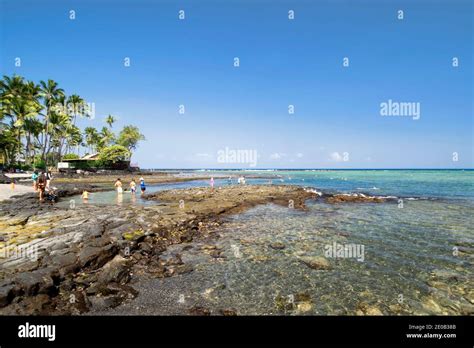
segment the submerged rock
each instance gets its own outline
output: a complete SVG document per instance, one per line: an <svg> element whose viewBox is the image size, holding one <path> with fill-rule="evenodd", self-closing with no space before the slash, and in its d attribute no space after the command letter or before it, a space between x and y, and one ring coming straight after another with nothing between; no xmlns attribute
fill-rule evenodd
<svg viewBox="0 0 474 348"><path fill-rule="evenodd" d="M305 257L300 257L300 261L307 266L312 269L319 270L328 270L332 269L332 267L328 260L326 258L318 256L303 256Z"/></svg>
<svg viewBox="0 0 474 348"><path fill-rule="evenodd" d="M310 302L301 302L297 304L296 308L298 313L304 313L309 312L313 310L313 304Z"/></svg>
<svg viewBox="0 0 474 348"><path fill-rule="evenodd" d="M381 316L384 314L383 313L379 308L374 305L370 305L364 302L360 302L357 306L356 311L356 315L360 315L377 316Z"/></svg>
<svg viewBox="0 0 474 348"><path fill-rule="evenodd" d="M209 316L211 315L211 311L208 309L204 307L199 306L195 306L191 308L187 311L192 315L201 316Z"/></svg>
<svg viewBox="0 0 474 348"><path fill-rule="evenodd" d="M371 196L367 196L363 194L353 193L355 194L337 194L330 196L326 198L326 202L331 203L343 203L347 202L354 203L380 203L384 202L388 200L389 199L385 197Z"/></svg>
<svg viewBox="0 0 474 348"><path fill-rule="evenodd" d="M224 316L237 316L237 314L236 310L232 309L221 309L219 312Z"/></svg>
<svg viewBox="0 0 474 348"><path fill-rule="evenodd" d="M274 242L274 243L269 244L270 248L277 250L281 250L286 248L285 244L284 244L281 242Z"/></svg>

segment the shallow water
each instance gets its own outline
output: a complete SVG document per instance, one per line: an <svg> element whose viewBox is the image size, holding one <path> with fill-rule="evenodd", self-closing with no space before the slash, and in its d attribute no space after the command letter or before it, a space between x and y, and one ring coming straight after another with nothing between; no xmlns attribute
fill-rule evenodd
<svg viewBox="0 0 474 348"><path fill-rule="evenodd" d="M370 194L403 197L403 205L398 201L376 204L327 204L322 201L308 202L309 210L305 212L274 205L259 206L239 215L234 216L207 237L192 242L189 250L181 245L172 246L166 253L181 252L183 261L195 266L192 273L165 279L153 279L139 285L146 296L140 297L133 303L143 303L140 311L149 314L185 314L188 307L198 305L217 311L224 308L233 308L240 314L297 314L348 315L379 311L384 314L474 314L474 215L474 171L372 171L282 172L274 172L272 183L300 185L326 192L362 192ZM324 256L330 263L331 270L314 270L300 261L302 257ZM325 253L334 243L354 246L360 254L334 257ZM203 244L213 244L223 251L224 259L215 259L201 249ZM149 191L173 188L209 185L204 181L150 187ZM117 197L114 192L96 193L104 204ZM285 248L280 250L270 247L275 242L281 242ZM249 183L269 184L269 180L248 180ZM216 186L227 185L227 180L216 180Z"/></svg>
<svg viewBox="0 0 474 348"><path fill-rule="evenodd" d="M313 203L307 213L273 205L259 206L243 214L233 217L217 231L220 237L200 241L207 244L211 243L222 249L226 259L221 262L202 252L199 244L191 249L180 251L184 262L194 264L195 270L190 274L159 281L155 286L176 290L168 293L176 298L181 293L189 304L202 305L212 309L233 308L240 314L320 314L325 315L354 314L365 305L378 308L383 314L452 314L473 313L473 253L474 241L471 230L474 220L470 212L473 206L427 201L412 201L401 210L396 203L377 204L329 205L322 203ZM353 258L328 258L332 270L314 270L302 263L299 258L307 256L324 256L326 246L335 243L364 245L364 252ZM275 250L269 245L277 241L284 244L284 250ZM453 247L460 247L464 252L453 253ZM305 307L298 301L304 297ZM168 253L177 252L171 248ZM177 304L169 299L173 306Z"/></svg>
<svg viewBox="0 0 474 348"><path fill-rule="evenodd" d="M110 204L123 205L131 204L136 205L151 205L156 204L156 201L147 200L142 198L139 187L137 192L133 195L129 190L125 191L121 194L117 194L115 190L96 192L89 193L89 198L86 202L82 199L81 195L77 195L60 200L57 205L60 207L67 207L72 205L76 206L84 204L89 204L106 205ZM174 189L180 189L196 187L209 187L209 181L201 180L194 180L191 181L175 183L157 184L147 185L145 194L148 194L160 191ZM229 186L229 182L226 180L221 180L217 179L215 182L215 187L224 186ZM263 184L269 180L246 180L250 184ZM235 184L236 180L232 182Z"/></svg>

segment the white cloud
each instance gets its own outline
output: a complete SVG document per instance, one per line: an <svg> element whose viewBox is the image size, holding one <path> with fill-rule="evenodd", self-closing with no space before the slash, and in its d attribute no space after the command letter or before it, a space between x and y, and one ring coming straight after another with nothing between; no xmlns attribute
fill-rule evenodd
<svg viewBox="0 0 474 348"><path fill-rule="evenodd" d="M340 155L339 152L334 152L330 154L330 158L332 161L339 162L343 161L343 156Z"/></svg>
<svg viewBox="0 0 474 348"><path fill-rule="evenodd" d="M276 160L281 159L281 158L286 156L286 154L282 153L274 153L270 155L270 159Z"/></svg>
<svg viewBox="0 0 474 348"><path fill-rule="evenodd" d="M196 156L199 157L211 157L211 155L207 153L197 153Z"/></svg>
<svg viewBox="0 0 474 348"><path fill-rule="evenodd" d="M304 155L301 153L297 153L296 156L298 158L302 158Z"/></svg>

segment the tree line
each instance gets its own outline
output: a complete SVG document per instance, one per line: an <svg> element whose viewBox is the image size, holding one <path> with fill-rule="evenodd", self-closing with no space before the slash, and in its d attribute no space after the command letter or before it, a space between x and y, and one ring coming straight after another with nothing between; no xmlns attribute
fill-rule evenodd
<svg viewBox="0 0 474 348"><path fill-rule="evenodd" d="M99 129L90 126L82 129L76 125L78 117L90 118L94 117L95 108L77 94L66 95L65 91L53 80L34 82L17 75L3 77L0 81L0 156L3 160L4 167L11 168L42 168L55 165L60 161L67 158L79 158L79 153L101 153L102 158L108 154L118 154L129 159L141 140L146 140L135 125L126 125L117 135L113 131L113 125L117 119L109 114L105 120L106 125Z"/></svg>

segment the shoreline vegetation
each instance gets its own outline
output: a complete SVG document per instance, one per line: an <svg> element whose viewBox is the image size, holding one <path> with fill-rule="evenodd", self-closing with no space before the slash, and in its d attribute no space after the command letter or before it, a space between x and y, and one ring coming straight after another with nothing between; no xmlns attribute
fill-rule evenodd
<svg viewBox="0 0 474 348"><path fill-rule="evenodd" d="M79 118L93 120L96 116L94 103L89 103L77 94L67 95L57 82L53 80L34 82L17 75L3 77L0 81L0 168L12 170L44 170L55 167L64 160L78 160L83 155L97 155L95 160L89 163L94 168L114 168L118 163L125 162L129 165L132 154L137 147L139 142L146 139L137 126L131 125L126 125L116 134L112 128L117 118L110 114L103 119L104 125L100 130L90 126L81 129L77 122Z"/></svg>
<svg viewBox="0 0 474 348"><path fill-rule="evenodd" d="M0 314L68 315L100 311L119 306L123 302L139 296L132 284L142 275L162 278L192 272L192 266L185 263L178 257L172 258L162 256L171 244L192 243L194 239L225 223L225 217L245 211L258 205L271 203L290 208L304 211L306 200L323 200L331 204L362 202L371 203L385 202L389 199L371 197L363 195L323 194L297 186L285 185L236 185L214 189L209 187L166 190L144 196L157 204L143 206L127 205L122 206L110 205L105 206L83 205L68 209L48 204L38 204L36 194L25 194L0 203L0 267ZM89 177L56 179L58 196L62 198L78 194L84 190L95 192L109 189L101 183L111 182L112 176L93 175ZM147 175L147 183L166 183L205 179L210 177L178 177L166 174ZM326 269L319 258L304 261L309 267L321 270ZM207 249L216 259L224 259L219 250ZM33 250L37 258L25 257L21 251Z"/></svg>

